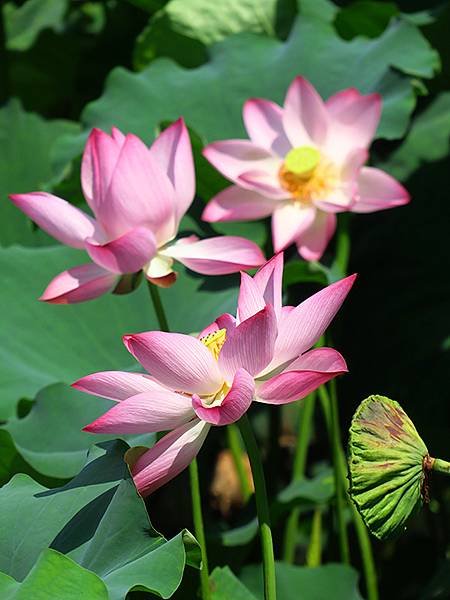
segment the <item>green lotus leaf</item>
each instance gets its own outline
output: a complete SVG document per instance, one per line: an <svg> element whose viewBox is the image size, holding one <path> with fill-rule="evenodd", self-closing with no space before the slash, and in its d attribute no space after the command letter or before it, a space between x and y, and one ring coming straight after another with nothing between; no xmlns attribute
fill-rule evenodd
<svg viewBox="0 0 450 600"><path fill-rule="evenodd" d="M364 400L359 406L353 418L350 430L349 447L350 495L370 531L381 540L403 530L408 519L422 504L427 495L426 472L424 461L428 456L428 450L410 419L398 403L386 397L374 395Z"/></svg>

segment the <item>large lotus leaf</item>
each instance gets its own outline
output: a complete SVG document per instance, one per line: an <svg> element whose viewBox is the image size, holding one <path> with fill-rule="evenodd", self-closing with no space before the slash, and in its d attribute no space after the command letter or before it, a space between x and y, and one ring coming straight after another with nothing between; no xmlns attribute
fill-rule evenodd
<svg viewBox="0 0 450 600"><path fill-rule="evenodd" d="M62 25L64 16L68 5L68 0L26 0L19 8L13 2L6 2L3 8L4 13L6 40L6 45L9 50L27 50L34 42L41 31L47 28L59 29Z"/></svg>
<svg viewBox="0 0 450 600"><path fill-rule="evenodd" d="M237 578L233 573L228 566L224 567L216 567L210 576L211 596L212 600L230 600L231 598L234 600L256 600L256 598Z"/></svg>
<svg viewBox="0 0 450 600"><path fill-rule="evenodd" d="M339 564L329 564L315 568L299 567L278 562L276 563L277 595L281 600L297 600L301 591L301 600L319 600L323 599L344 600L362 600L358 587L358 573L350 567ZM244 568L241 575L242 581L255 596L258 600L264 597L263 590L262 571L260 565L251 565Z"/></svg>
<svg viewBox="0 0 450 600"><path fill-rule="evenodd" d="M69 134L75 135L79 129L79 125L65 120L47 121L35 114L24 112L18 100L12 100L0 110L0 244L5 246L15 243L20 243L24 245L35 245L40 243L42 235L37 236L33 229L30 221L7 198L7 193L18 193L41 189L56 175L53 165L53 148L57 140Z"/></svg>
<svg viewBox="0 0 450 600"><path fill-rule="evenodd" d="M383 396L374 395L367 398L360 405L354 415L350 429L349 446L350 495L371 532L380 539L387 537L403 529L411 514L421 506L423 497L425 480L424 461L429 452L411 420L398 403Z"/></svg>
<svg viewBox="0 0 450 600"><path fill-rule="evenodd" d="M2 600L25 600L29 599L38 600L77 600L81 597L89 598L89 600L109 600L107 588L100 578L95 574L81 567L71 559L52 549L45 549L36 563L23 582L20 583L0 573L0 589Z"/></svg>
<svg viewBox="0 0 450 600"><path fill-rule="evenodd" d="M0 333L0 419L5 419L13 415L16 402L22 397L33 398L42 387L58 381L69 383L86 374L101 370L137 368L137 364L124 348L121 339L123 334L155 329L159 329L147 290L144 285L134 293L124 296L107 295L91 302L74 305L50 305L38 302L37 298L51 278L61 271L86 261L86 257L82 252L58 246L48 248L30 249L16 247L0 250L0 268L2 283L0 294L2 310ZM174 330L188 333L201 330L223 312L235 312L236 288L227 286L237 283L238 277L205 278L191 273L187 275L180 264L180 275L176 284L170 289L160 291L167 313L170 326Z"/></svg>
<svg viewBox="0 0 450 600"><path fill-rule="evenodd" d="M4 430L0 430L0 487L9 480L12 474L20 472L27 472L27 465L21 457L18 452L12 439L10 434Z"/></svg>
<svg viewBox="0 0 450 600"><path fill-rule="evenodd" d="M399 148L390 156L388 161L378 165L386 170L399 179L406 180L421 164L442 159L448 154L450 145L450 92L443 92L435 98L431 104L418 116L413 120L411 128L405 140Z"/></svg>
<svg viewBox="0 0 450 600"><path fill-rule="evenodd" d="M136 68L143 68L157 56L168 56L187 67L197 66L207 60L207 46L219 41L230 35L244 31L264 34L275 37L277 33L287 33L295 15L295 3L290 0L224 0L219 3L212 3L208 0L171 0L157 13L152 17L149 23L137 40L134 58Z"/></svg>
<svg viewBox="0 0 450 600"><path fill-rule="evenodd" d="M138 495L122 457L128 446L124 441L102 443L94 447L86 467L69 483L62 488L48 489L38 484L26 475L18 475L0 490L0 526L2 533L0 540L0 570L20 582L25 578L44 549L50 547L70 557L83 567L97 574L104 582L112 600L122 600L129 590L139 586L165 598L170 597L180 583L186 561L186 549L190 552L193 547L192 537L186 533L181 533L168 542L154 530L148 518L144 503Z"/></svg>
<svg viewBox="0 0 450 600"><path fill-rule="evenodd" d="M83 120L86 125L108 129L113 125L132 131L149 141L159 122L182 115L198 134L206 140L245 136L241 115L243 102L249 97L260 96L282 101L288 85L296 75L301 74L310 79L324 97L346 87L357 87L363 92L379 91L384 96L384 110L377 136L391 139L402 136L415 103L413 84L409 77L431 77L439 63L438 57L416 27L404 21L393 22L379 38L372 40L360 38L348 42L339 38L332 25L314 17L304 16L297 21L286 43L265 37L249 34L241 34L228 38L212 47L210 62L196 69L185 69L166 59L158 59L141 73L132 73L122 68L115 69L107 80L105 92L101 98L87 106L83 114Z"/></svg>
<svg viewBox="0 0 450 600"><path fill-rule="evenodd" d="M11 418L0 432L0 482L16 472L24 472L23 463L17 453L37 472L47 477L68 479L75 476L80 470L85 462L87 450L92 444L111 439L113 435L101 435L84 432L82 428L108 410L115 402L79 392L64 384L54 384L39 391L29 413L24 418ZM143 436L120 436L133 445L150 445L154 438L153 433ZM7 439L11 435L14 443ZM5 449L2 443L4 439Z"/></svg>

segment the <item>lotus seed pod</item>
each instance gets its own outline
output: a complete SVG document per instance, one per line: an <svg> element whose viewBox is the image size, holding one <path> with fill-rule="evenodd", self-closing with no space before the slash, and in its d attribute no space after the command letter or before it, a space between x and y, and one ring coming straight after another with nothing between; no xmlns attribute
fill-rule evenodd
<svg viewBox="0 0 450 600"><path fill-rule="evenodd" d="M408 519L427 499L427 474L431 468L428 450L410 419L398 403L386 397L374 395L364 400L359 406L353 418L350 430L349 447L350 495L370 531L380 540L403 530Z"/></svg>

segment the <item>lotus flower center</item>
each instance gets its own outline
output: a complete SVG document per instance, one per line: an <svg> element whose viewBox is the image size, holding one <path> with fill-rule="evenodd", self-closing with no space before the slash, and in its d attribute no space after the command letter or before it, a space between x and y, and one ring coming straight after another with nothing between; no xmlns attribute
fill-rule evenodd
<svg viewBox="0 0 450 600"><path fill-rule="evenodd" d="M309 204L315 200L323 199L338 184L338 171L334 164L321 155L321 153L315 148L307 146L301 146L290 150L286 156L278 174L280 184L282 188L289 192L293 200L302 204Z"/></svg>
<svg viewBox="0 0 450 600"><path fill-rule="evenodd" d="M224 328L208 334L200 338L200 340L208 349L212 354L217 361L222 348L226 340L226 329Z"/></svg>
<svg viewBox="0 0 450 600"><path fill-rule="evenodd" d="M208 334L200 338L200 340L208 349L216 360L218 359L220 352L226 340L226 329L224 328ZM223 400L229 391L231 386L224 381L221 387L215 394L201 396L202 404L206 407L212 408L210 407L220 406Z"/></svg>

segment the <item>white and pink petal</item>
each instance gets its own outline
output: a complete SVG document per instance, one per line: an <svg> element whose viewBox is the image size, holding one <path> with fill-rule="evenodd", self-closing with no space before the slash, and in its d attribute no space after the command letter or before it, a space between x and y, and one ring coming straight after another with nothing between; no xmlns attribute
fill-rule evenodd
<svg viewBox="0 0 450 600"><path fill-rule="evenodd" d="M243 118L246 129L252 142L264 148L281 157L285 156L291 148L291 144L283 128L283 109L275 103L266 99L252 98L245 102L243 110Z"/></svg>
<svg viewBox="0 0 450 600"><path fill-rule="evenodd" d="M258 267L265 262L265 258L258 245L244 238L235 236L220 236L211 238L186 242L182 240L166 248L162 253L180 262L190 269L199 273L207 275L223 275Z"/></svg>
<svg viewBox="0 0 450 600"><path fill-rule="evenodd" d="M239 176L248 171L256 170L263 171L276 172L280 159L273 156L271 152L264 148L255 144L249 140L232 139L223 141L213 142L204 148L203 154L208 161L220 172L226 177L232 181L236 182Z"/></svg>
<svg viewBox="0 0 450 600"><path fill-rule="evenodd" d="M351 209L352 212L367 213L393 208L409 203L410 199L408 191L394 178L382 170L370 167L363 167L360 172L357 182L357 198Z"/></svg>
<svg viewBox="0 0 450 600"><path fill-rule="evenodd" d="M283 123L284 129L293 147L310 146L312 145L320 147L325 142L329 124L329 116L322 99L313 86L305 79L299 76L294 79L287 92L284 104L283 119Z"/></svg>
<svg viewBox="0 0 450 600"><path fill-rule="evenodd" d="M355 281L356 275L352 275L328 286L304 301L299 305L288 312L283 312L278 327L278 335L274 352L274 358L267 372L296 358L312 347L324 333L343 303Z"/></svg>
<svg viewBox="0 0 450 600"><path fill-rule="evenodd" d="M131 469L135 485L142 496L148 495L175 477L191 463L198 453L206 438L210 425L198 419L194 419L190 422L181 426L167 434L151 448L137 459Z"/></svg>
<svg viewBox="0 0 450 600"><path fill-rule="evenodd" d="M316 208L313 206L299 206L291 202L287 202L280 205L274 212L272 216L272 236L274 249L277 253L283 250L293 243L306 231L310 228L314 221L316 216Z"/></svg>
<svg viewBox="0 0 450 600"><path fill-rule="evenodd" d="M337 222L336 214L331 212L326 212L321 210L317 210L315 218L310 227L301 233L296 241L299 254L307 261L318 261L322 256L330 240L335 233Z"/></svg>
<svg viewBox="0 0 450 600"><path fill-rule="evenodd" d="M128 434L138 434L149 433L174 429L189 422L195 416L190 397L164 389L146 391L129 397L114 405L110 410L82 429L87 432L94 433L123 435Z"/></svg>
<svg viewBox="0 0 450 600"><path fill-rule="evenodd" d="M141 393L146 392L161 391L166 389L146 374L120 371L105 371L103 372L97 372L86 376L76 381L71 386L78 390L97 396L104 397L118 402Z"/></svg>
<svg viewBox="0 0 450 600"><path fill-rule="evenodd" d="M266 217L270 215L277 206L277 201L258 192L234 185L226 188L209 201L204 210L202 216L202 220L210 222L252 220Z"/></svg>
<svg viewBox="0 0 450 600"><path fill-rule="evenodd" d="M146 227L137 227L134 229L130 230L118 238L102 244L92 238L85 240L85 247L92 260L102 267L114 273L119 273L124 274L137 272L148 262L152 259L157 250L155 238L151 230Z"/></svg>
<svg viewBox="0 0 450 600"><path fill-rule="evenodd" d="M41 301L54 304L68 304L81 302L93 299L113 290L119 280L119 276L106 270L99 266L93 263L74 267L63 272L56 276L49 284L39 299Z"/></svg>
<svg viewBox="0 0 450 600"><path fill-rule="evenodd" d="M277 335L277 320L273 306L267 304L265 308L242 322L228 335L220 353L218 361L221 373L226 381L231 382L238 370L242 368L252 375L256 375L266 367L272 359Z"/></svg>
<svg viewBox="0 0 450 600"><path fill-rule="evenodd" d="M57 240L69 246L80 249L84 248L85 239L100 233L100 228L93 218L61 198L45 192L33 192L22 194L10 194L9 199L42 229Z"/></svg>
<svg viewBox="0 0 450 600"><path fill-rule="evenodd" d="M183 119L181 118L172 124L159 135L150 148L150 154L155 158L162 168L167 174L175 190L177 220L179 221L186 212L194 199L195 191L195 172L191 144L188 131Z"/></svg>
<svg viewBox="0 0 450 600"><path fill-rule="evenodd" d="M255 386L253 377L244 369L242 368L236 371L231 388L223 399L219 405L214 405L209 406L203 402L201 398L197 395L192 396L192 405L195 412L200 419L213 425L221 426L233 423L240 419L249 408L254 398Z"/></svg>
<svg viewBox="0 0 450 600"><path fill-rule="evenodd" d="M325 148L328 155L339 163L354 149L369 147L375 135L380 118L382 101L379 94L362 95L354 87L339 92L328 99L326 103L326 108L329 115L330 123L329 131Z"/></svg>
<svg viewBox="0 0 450 600"><path fill-rule="evenodd" d="M207 395L217 392L221 387L223 380L216 361L207 347L194 337L182 334L154 331L133 335L125 335L123 339L128 350L158 382L174 391Z"/></svg>
<svg viewBox="0 0 450 600"><path fill-rule="evenodd" d="M96 209L96 214L110 237L119 237L131 229L145 225L153 231L158 244L164 243L173 237L176 231L176 205L174 188L167 174L142 141L132 134L128 134L123 144L106 194Z"/></svg>

